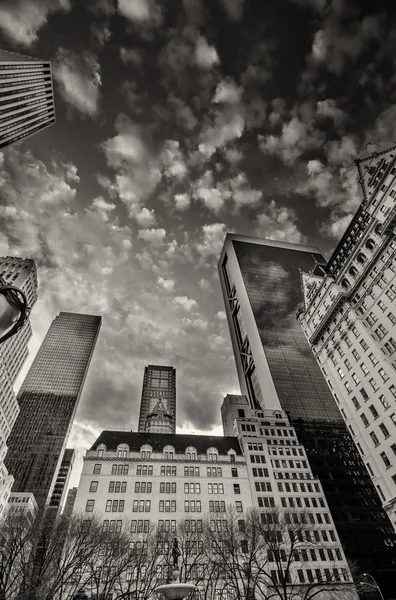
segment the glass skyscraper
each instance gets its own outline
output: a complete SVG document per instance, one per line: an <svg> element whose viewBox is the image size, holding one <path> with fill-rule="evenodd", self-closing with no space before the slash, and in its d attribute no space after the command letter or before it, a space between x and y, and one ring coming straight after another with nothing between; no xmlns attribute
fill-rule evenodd
<svg viewBox="0 0 396 600"><path fill-rule="evenodd" d="M336 404L296 317L298 307L302 301L301 271L322 274L326 261L317 248L232 234L228 234L220 257L219 274L241 390L248 397L251 407L286 411L305 450L314 474L320 480L347 557L357 562L360 568L373 574L384 587L392 584L396 575L396 540L391 523L382 508L381 503L364 464L342 419Z"/></svg>
<svg viewBox="0 0 396 600"><path fill-rule="evenodd" d="M55 123L55 111L51 67L50 62L0 50L0 148L8 146L15 142Z"/></svg>
<svg viewBox="0 0 396 600"><path fill-rule="evenodd" d="M34 493L37 503L41 506L49 501L52 490L72 424L101 326L101 316L61 312L52 323L21 387L18 397L20 412L9 439L9 448L5 463L9 471L15 478L13 491L28 491Z"/></svg>
<svg viewBox="0 0 396 600"><path fill-rule="evenodd" d="M175 368L168 366L149 365L145 367L142 390L138 429L139 432L163 433L175 433L176 429L176 372Z"/></svg>

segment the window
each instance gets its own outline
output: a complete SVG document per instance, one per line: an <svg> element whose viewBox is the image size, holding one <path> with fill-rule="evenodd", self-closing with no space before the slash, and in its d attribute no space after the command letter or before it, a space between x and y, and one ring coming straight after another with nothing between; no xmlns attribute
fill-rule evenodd
<svg viewBox="0 0 396 600"><path fill-rule="evenodd" d="M160 493L164 493L168 494L172 493L176 493L176 482L160 482ZM190 484L186 484L187 486Z"/></svg>
<svg viewBox="0 0 396 600"><path fill-rule="evenodd" d="M159 503L159 512L176 512L176 500L160 500Z"/></svg>
<svg viewBox="0 0 396 600"><path fill-rule="evenodd" d="M231 468L231 474L233 478L237 478L238 476L238 469L236 468Z"/></svg>
<svg viewBox="0 0 396 600"><path fill-rule="evenodd" d="M363 373L365 374L363 375L368 375L369 371L365 364L364 363L360 363L362 364L360 365Z"/></svg>
<svg viewBox="0 0 396 600"><path fill-rule="evenodd" d="M375 433L371 431L370 436L375 446L378 446L379 445L379 441Z"/></svg>
<svg viewBox="0 0 396 600"><path fill-rule="evenodd" d="M371 327L376 323L378 319L374 314L375 313L371 312L367 315L366 319L366 323Z"/></svg>
<svg viewBox="0 0 396 600"><path fill-rule="evenodd" d="M355 348L352 352L352 354L357 362L358 361L360 360L360 356L356 349Z"/></svg>
<svg viewBox="0 0 396 600"><path fill-rule="evenodd" d="M360 392L364 400L367 401L369 397L367 393L363 387L362 389L361 387Z"/></svg>
<svg viewBox="0 0 396 600"><path fill-rule="evenodd" d="M386 382L389 378L389 377L383 368L380 368L378 372L380 375L383 381Z"/></svg>
<svg viewBox="0 0 396 600"><path fill-rule="evenodd" d="M98 487L98 481L91 481L90 484L89 492L96 492Z"/></svg>
<svg viewBox="0 0 396 600"><path fill-rule="evenodd" d="M381 458L383 461L387 469L388 468L391 466L391 463L387 456L385 452L381 452L380 454Z"/></svg>
<svg viewBox="0 0 396 600"><path fill-rule="evenodd" d="M201 512L201 501L191 500L185 500L184 503L184 508L185 512Z"/></svg>
<svg viewBox="0 0 396 600"><path fill-rule="evenodd" d="M87 500L86 505L85 512L93 512L95 503L95 500Z"/></svg>
<svg viewBox="0 0 396 600"><path fill-rule="evenodd" d="M166 466L162 465L160 469L160 474L165 476L176 476L177 472L176 470L176 466ZM153 472L149 473L147 474L153 474L151 473ZM143 473L142 473L143 475L145 474Z"/></svg>
<svg viewBox="0 0 396 600"><path fill-rule="evenodd" d="M350 384L347 382L345 382L344 385L349 395L352 391Z"/></svg>
<svg viewBox="0 0 396 600"><path fill-rule="evenodd" d="M379 414L374 405L370 405L369 408L369 409L376 420L377 417L378 419Z"/></svg>
<svg viewBox="0 0 396 600"><path fill-rule="evenodd" d="M243 506L241 501L236 501L235 504L236 512L240 513L243 512Z"/></svg>
<svg viewBox="0 0 396 600"><path fill-rule="evenodd" d="M381 323L375 330L375 333L379 340L383 339L387 332L385 328Z"/></svg>
<svg viewBox="0 0 396 600"><path fill-rule="evenodd" d="M391 385L390 388L389 388L394 397L396 398L396 389L395 385Z"/></svg>
<svg viewBox="0 0 396 600"><path fill-rule="evenodd" d="M387 316L388 316L389 319L393 325L396 325L396 316L391 312L389 312Z"/></svg>
<svg viewBox="0 0 396 600"><path fill-rule="evenodd" d="M100 464L95 464L93 468L93 474L99 474L101 473L101 469L102 465Z"/></svg>
<svg viewBox="0 0 396 600"><path fill-rule="evenodd" d="M390 434L386 426L382 423L379 426L380 429L385 438L388 438Z"/></svg>
<svg viewBox="0 0 396 600"><path fill-rule="evenodd" d="M389 403L383 394L379 398L380 401L384 408L385 409L389 408L390 404Z"/></svg>
<svg viewBox="0 0 396 600"><path fill-rule="evenodd" d="M350 371L352 367L352 366L348 359L347 358L344 362L345 365L348 371Z"/></svg>
<svg viewBox="0 0 396 600"><path fill-rule="evenodd" d="M353 373L352 376L352 378L355 384L358 385L359 385L360 381L357 375L355 374L357 373Z"/></svg>
<svg viewBox="0 0 396 600"><path fill-rule="evenodd" d="M378 391L379 387L375 380L373 379L375 378L371 378L369 381L370 384L374 391Z"/></svg>
<svg viewBox="0 0 396 600"><path fill-rule="evenodd" d="M365 352L369 347L366 341L362 338L359 343L362 347Z"/></svg>
<svg viewBox="0 0 396 600"><path fill-rule="evenodd" d="M352 397L352 401L355 407L355 409L359 409L360 407L360 405L356 397Z"/></svg>
<svg viewBox="0 0 396 600"><path fill-rule="evenodd" d="M365 414L363 412L361 415L361 418L365 427L368 427L369 426L369 422Z"/></svg>
<svg viewBox="0 0 396 600"><path fill-rule="evenodd" d="M341 368L338 368L337 371L340 377L340 379L343 379L345 376Z"/></svg>
<svg viewBox="0 0 396 600"><path fill-rule="evenodd" d="M238 494L242 493L240 491L240 485L238 484L234 484L233 486L234 494Z"/></svg>

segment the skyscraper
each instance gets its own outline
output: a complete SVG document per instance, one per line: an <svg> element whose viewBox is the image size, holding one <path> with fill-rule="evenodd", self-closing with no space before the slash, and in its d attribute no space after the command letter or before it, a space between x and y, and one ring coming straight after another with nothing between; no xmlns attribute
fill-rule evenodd
<svg viewBox="0 0 396 600"><path fill-rule="evenodd" d="M75 457L75 450L66 448L64 452L62 460L56 478L51 498L49 503L49 507L58 513L61 509L65 500L67 489L73 468Z"/></svg>
<svg viewBox="0 0 396 600"><path fill-rule="evenodd" d="M173 367L153 365L148 365L145 369L144 374L138 428L138 432L163 433L175 433L176 425L176 371Z"/></svg>
<svg viewBox="0 0 396 600"><path fill-rule="evenodd" d="M330 259L326 268L322 274L302 273L303 301L299 314L300 322L334 397L343 418L364 461L391 520L396 530L396 311L396 266L395 204L396 192L396 149L392 148L358 161L359 180L363 189L363 201Z"/></svg>
<svg viewBox="0 0 396 600"><path fill-rule="evenodd" d="M390 585L396 574L395 536L365 467L341 418L336 404L298 322L296 315L297 309L302 300L301 283L301 271L323 273L326 263L318 248L228 234L220 257L219 273L241 390L248 397L251 408L285 410L304 448L314 474L320 481L347 557L356 560L361 568L374 574L385 585Z"/></svg>
<svg viewBox="0 0 396 600"><path fill-rule="evenodd" d="M14 389L15 381L28 355L28 343L32 335L29 319L18 333L0 345L0 515L3 511L13 483L13 478L9 475L4 463L7 450L7 441L18 414L19 408ZM33 260L7 256L8 257L0 257L0 276L5 281L14 285L22 290L26 295L29 307L33 306L37 299L37 278L36 267Z"/></svg>
<svg viewBox="0 0 396 600"><path fill-rule="evenodd" d="M101 325L101 316L61 312L52 323L21 387L18 397L20 412L9 439L9 448L5 463L9 471L16 478L12 491L29 491L34 493L39 506L49 501L52 490L75 414Z"/></svg>
<svg viewBox="0 0 396 600"><path fill-rule="evenodd" d="M55 113L51 66L50 62L36 59L0 50L0 149L55 123Z"/></svg>

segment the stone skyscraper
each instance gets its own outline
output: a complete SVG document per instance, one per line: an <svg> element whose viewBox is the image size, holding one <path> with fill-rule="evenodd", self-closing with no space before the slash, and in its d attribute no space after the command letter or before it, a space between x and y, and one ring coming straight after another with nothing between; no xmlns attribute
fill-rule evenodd
<svg viewBox="0 0 396 600"><path fill-rule="evenodd" d="M55 122L55 111L51 69L51 62L0 50L0 113L1 117L0 126L0 148L8 146L15 142L49 126Z"/></svg>
<svg viewBox="0 0 396 600"><path fill-rule="evenodd" d="M20 412L9 440L9 448L5 463L9 471L15 478L13 491L28 491L34 493L39 506L49 501L52 490L65 448L99 332L101 324L101 316L61 312L52 323L21 387L18 397Z"/></svg>
<svg viewBox="0 0 396 600"><path fill-rule="evenodd" d="M32 335L29 319L18 333L0 345L0 515L4 509L13 483L13 477L8 474L4 461L7 451L7 441L18 415L19 408L14 389L15 382L28 355L28 343ZM0 277L6 282L19 288L25 293L29 307L33 306L37 299L37 274L34 260L8 256L0 258Z"/></svg>
<svg viewBox="0 0 396 600"><path fill-rule="evenodd" d="M153 365L145 366L140 408L138 432L163 433L175 433L176 427L176 371L173 367Z"/></svg>
<svg viewBox="0 0 396 600"><path fill-rule="evenodd" d="M228 234L220 257L219 273L241 390L247 396L251 409L285 410L305 451L314 475L320 480L335 524L347 556L358 563L360 568L373 574L385 587L392 585L396 572L396 540L390 521L382 509L380 500L362 460L342 419L337 406L297 319L296 312L302 300L301 271L323 273L327 263L317 248L238 235Z"/></svg>

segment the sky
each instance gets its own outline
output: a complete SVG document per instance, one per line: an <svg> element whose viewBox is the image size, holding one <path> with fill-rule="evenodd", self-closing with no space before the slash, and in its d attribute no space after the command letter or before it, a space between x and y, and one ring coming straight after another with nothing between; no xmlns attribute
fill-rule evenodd
<svg viewBox="0 0 396 600"><path fill-rule="evenodd" d="M167 364L177 369L177 431L221 434L219 409L225 394L239 391L217 272L217 262L226 231L318 246L328 258L362 199L354 160L395 144L396 137L396 25L390 2L362 0L42 0L0 0L0 48L52 61L57 124L0 152L0 254L35 258L39 266L39 298L32 313L33 336L27 370L53 318L61 311L84 312L103 315L102 328L69 443L81 454L104 428L136 429L144 365Z"/></svg>

